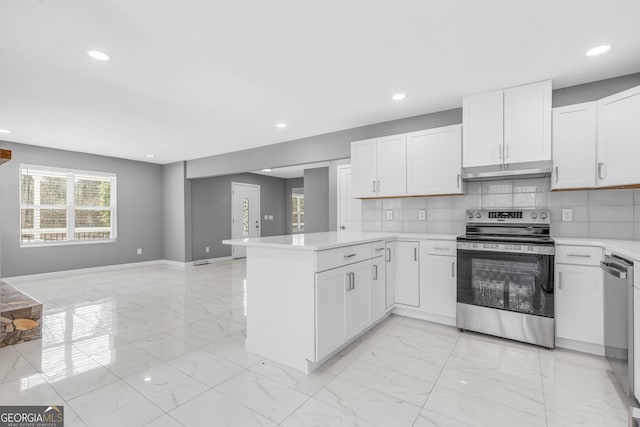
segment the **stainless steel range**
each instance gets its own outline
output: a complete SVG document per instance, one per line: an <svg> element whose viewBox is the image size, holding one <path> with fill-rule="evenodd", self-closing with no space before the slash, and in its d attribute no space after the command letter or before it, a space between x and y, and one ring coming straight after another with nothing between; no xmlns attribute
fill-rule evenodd
<svg viewBox="0 0 640 427"><path fill-rule="evenodd" d="M457 238L457 325L460 329L479 332L553 348L555 344L554 295L554 243L550 236L550 212L546 209L521 210L467 210L466 234Z"/></svg>

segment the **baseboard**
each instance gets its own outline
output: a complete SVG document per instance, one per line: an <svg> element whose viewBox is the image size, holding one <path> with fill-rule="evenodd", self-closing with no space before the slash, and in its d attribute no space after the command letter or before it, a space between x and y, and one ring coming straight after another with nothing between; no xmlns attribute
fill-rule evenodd
<svg viewBox="0 0 640 427"><path fill-rule="evenodd" d="M398 307L397 304L393 309L392 313L402 316L423 320L429 321L435 323L451 326L456 326L456 319L444 316L436 315L428 313L415 309L410 309L402 307Z"/></svg>
<svg viewBox="0 0 640 427"><path fill-rule="evenodd" d="M604 356L604 346L602 345L595 344L577 341L574 340L556 337L555 340L555 346L561 348L572 350L580 352L588 353L600 356Z"/></svg>
<svg viewBox="0 0 640 427"><path fill-rule="evenodd" d="M191 264L194 266L198 266L205 265L213 263L216 263L233 260L233 256L224 256L226 257L222 257L205 259L194 261Z"/></svg>

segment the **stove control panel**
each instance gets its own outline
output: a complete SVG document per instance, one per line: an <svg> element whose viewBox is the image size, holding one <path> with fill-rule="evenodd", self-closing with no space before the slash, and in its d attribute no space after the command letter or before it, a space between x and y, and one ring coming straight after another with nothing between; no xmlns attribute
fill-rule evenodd
<svg viewBox="0 0 640 427"><path fill-rule="evenodd" d="M491 223L522 224L550 224L550 213L548 209L494 209L490 210L467 210L467 223Z"/></svg>

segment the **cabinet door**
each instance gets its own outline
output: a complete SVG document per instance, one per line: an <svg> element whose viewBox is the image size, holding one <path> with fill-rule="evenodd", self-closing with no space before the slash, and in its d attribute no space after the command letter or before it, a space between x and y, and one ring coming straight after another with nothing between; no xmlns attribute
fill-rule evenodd
<svg viewBox="0 0 640 427"><path fill-rule="evenodd" d="M603 99L598 102L598 186L606 186L636 184L640 183L640 168L638 164L640 153L640 86L639 86Z"/></svg>
<svg viewBox="0 0 640 427"><path fill-rule="evenodd" d="M551 80L510 88L504 90L504 163L512 163L551 160L551 118L552 112L551 105Z"/></svg>
<svg viewBox="0 0 640 427"><path fill-rule="evenodd" d="M556 282L555 303L556 337L600 345L604 345L603 330L603 276L600 267L556 264Z"/></svg>
<svg viewBox="0 0 640 427"><path fill-rule="evenodd" d="M553 161L554 167L552 175L552 189L581 188L592 188L596 186L596 167L597 103L591 102L557 108L553 109Z"/></svg>
<svg viewBox="0 0 640 427"><path fill-rule="evenodd" d="M347 322L347 289L350 283L348 266L339 268L316 274L316 356L318 361L344 343L348 339Z"/></svg>
<svg viewBox="0 0 640 427"><path fill-rule="evenodd" d="M634 351L634 369L633 373L634 391L635 398L638 399L640 395L640 290L634 286L634 308L633 319ZM637 266L634 270L638 270Z"/></svg>
<svg viewBox="0 0 640 427"><path fill-rule="evenodd" d="M407 134L407 195L462 194L461 171L461 143L462 129L461 125L454 125Z"/></svg>
<svg viewBox="0 0 640 427"><path fill-rule="evenodd" d="M406 135L402 134L377 139L377 163L378 197L399 196L406 196Z"/></svg>
<svg viewBox="0 0 640 427"><path fill-rule="evenodd" d="M427 255L427 311L433 314L452 318L456 318L456 296L457 292L456 273L456 257L450 256L445 256Z"/></svg>
<svg viewBox="0 0 640 427"><path fill-rule="evenodd" d="M470 167L503 164L503 90L463 97L463 167Z"/></svg>
<svg viewBox="0 0 640 427"><path fill-rule="evenodd" d="M382 255L372 260L371 285L371 317L374 321L379 319L384 313L386 309L385 264L386 264L385 259Z"/></svg>
<svg viewBox="0 0 640 427"><path fill-rule="evenodd" d="M371 264L370 260L350 265L350 270L353 275L352 278L353 282L351 290L347 292L347 304L348 321L347 336L350 338L362 331L371 323L371 286L372 288Z"/></svg>
<svg viewBox="0 0 640 427"><path fill-rule="evenodd" d="M387 264L393 276L393 282L395 289L395 303L419 307L420 304L419 285L419 253L418 242L396 241L391 244L390 259Z"/></svg>
<svg viewBox="0 0 640 427"><path fill-rule="evenodd" d="M377 178L376 171L376 138L372 139L354 142L351 143L351 156L352 174L351 179L353 191L353 197L359 198L376 196L376 182Z"/></svg>
<svg viewBox="0 0 640 427"><path fill-rule="evenodd" d="M394 256L395 256L394 245L395 242L388 242L385 246L385 291L386 295L385 302L385 306L387 309L394 305L395 301L395 288L396 284L395 275L395 266L392 261Z"/></svg>

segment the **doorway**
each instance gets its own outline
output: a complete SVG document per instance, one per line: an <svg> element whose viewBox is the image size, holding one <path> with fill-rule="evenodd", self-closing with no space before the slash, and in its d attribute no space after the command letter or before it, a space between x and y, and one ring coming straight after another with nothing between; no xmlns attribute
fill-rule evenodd
<svg viewBox="0 0 640 427"><path fill-rule="evenodd" d="M260 237L260 220L261 216L260 209L260 185L232 182L232 239L238 239ZM246 246L232 245L232 258L242 258L246 257Z"/></svg>
<svg viewBox="0 0 640 427"><path fill-rule="evenodd" d="M351 165L341 165L337 167L337 187L338 210L337 214L338 222L338 231L356 231L358 232L362 230L362 201L352 197L352 182Z"/></svg>

